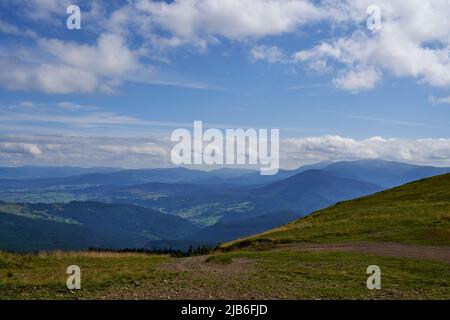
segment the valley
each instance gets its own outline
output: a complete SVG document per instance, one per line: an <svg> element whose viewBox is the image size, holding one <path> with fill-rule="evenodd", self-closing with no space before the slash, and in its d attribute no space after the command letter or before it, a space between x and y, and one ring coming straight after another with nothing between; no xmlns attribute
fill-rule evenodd
<svg viewBox="0 0 450 320"><path fill-rule="evenodd" d="M292 171L282 170L275 176L261 176L258 172L242 169L220 169L209 172L182 168L127 170L100 169L100 173L82 169L88 173L74 176L54 177L58 170L49 174L47 168L35 170L42 176L38 178L30 174L30 168L1 170L6 178L0 180L0 216L4 249L26 251L28 243L30 250L55 248L62 249L84 249L94 247L121 249L138 247L149 249L185 249L190 245L205 245L211 248L218 244L272 229L339 202L375 193L397 184L450 171L448 168L425 167L379 160L366 160L353 162L321 163L305 166ZM69 234L78 235L76 241L52 241L40 239L39 232L41 228L57 237L70 228ZM15 234L23 234L26 229L31 234L22 241L18 240ZM174 231L172 226L182 226L184 231ZM83 172L78 168L73 168L68 172ZM135 224L129 230L123 228L131 223ZM19 248L12 244L21 242ZM147 219L146 215L159 218ZM91 235L98 232L94 240ZM146 227L149 222L155 225Z"/></svg>

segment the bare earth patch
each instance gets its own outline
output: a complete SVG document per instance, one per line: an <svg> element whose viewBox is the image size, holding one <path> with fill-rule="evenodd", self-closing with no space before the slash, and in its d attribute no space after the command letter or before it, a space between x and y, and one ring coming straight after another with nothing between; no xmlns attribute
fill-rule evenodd
<svg viewBox="0 0 450 320"><path fill-rule="evenodd" d="M196 257L178 258L173 258L168 262L163 264L158 268L164 273L170 273L165 277L161 277L152 287L145 283L137 283L134 287L118 288L103 295L103 299L190 299L199 300L206 299L236 299L236 297L244 299L266 299L270 297L267 293L246 288L242 286L242 281L249 278L255 270L256 261L250 259L236 258L228 263L219 263L215 261L208 261L208 256L194 256Z"/></svg>
<svg viewBox="0 0 450 320"><path fill-rule="evenodd" d="M291 244L279 246L280 249L284 249L304 251L317 251L340 252L350 252L365 253L383 256L387 256L412 258L450 263L450 247L424 246L377 242L378 243L347 243L325 244Z"/></svg>
<svg viewBox="0 0 450 320"><path fill-rule="evenodd" d="M208 256L199 256L197 257L192 257L177 259L171 261L163 266L164 269L172 271L193 271L198 272L221 273L239 273L252 270L250 269L255 265L255 261L250 259L244 259L242 258L238 259L234 259L229 263L224 264L213 262L215 261L208 262Z"/></svg>

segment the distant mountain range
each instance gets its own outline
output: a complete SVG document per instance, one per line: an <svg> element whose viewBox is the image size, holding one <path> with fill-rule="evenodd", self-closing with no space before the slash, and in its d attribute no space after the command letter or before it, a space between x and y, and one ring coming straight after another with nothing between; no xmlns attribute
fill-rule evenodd
<svg viewBox="0 0 450 320"><path fill-rule="evenodd" d="M122 170L124 169L119 168L99 167L87 168L67 166L59 167L37 166L22 166L20 167L0 167L0 179L27 179L50 178L56 178L87 174L94 173L108 173Z"/></svg>
<svg viewBox="0 0 450 320"><path fill-rule="evenodd" d="M274 176L261 176L259 171L243 169L232 169L228 168L205 171L182 168L146 169L131 169L125 170L118 168L40 167L29 166L19 167L0 167L0 187L18 188L27 187L34 187L39 188L44 187L70 185L95 186L103 185L114 186L128 186L155 182L162 183L209 184L262 185L285 179L309 170L322 170L341 177L373 183L385 188L389 188L422 178L450 172L450 168L442 167L422 166L390 161L375 160L366 160L333 162L327 161L310 165L306 165L294 170L281 170Z"/></svg>
<svg viewBox="0 0 450 320"><path fill-rule="evenodd" d="M9 168L0 168L0 171L4 170L5 174L0 176L0 189L27 188L43 188L63 186L74 188L84 188L92 186L129 186L150 183L184 183L207 184L230 183L238 183L239 177L255 173L255 171L239 169L221 169L209 171L192 170L184 168L144 169L125 170L101 169L97 172L95 168L91 169L76 169L72 168L67 172L78 172L84 170L91 171L91 173L71 175L64 174L65 168L55 168L55 173L47 175L43 174L47 169L39 167L38 170L42 176L37 178L30 174L32 178L26 179L24 178L29 167L23 167L16 170ZM15 177L13 173L17 174Z"/></svg>
<svg viewBox="0 0 450 320"><path fill-rule="evenodd" d="M384 188L390 188L404 184L413 181L433 176L445 174L450 172L450 168L444 167L420 166L396 162L379 160L361 160L359 161L350 161L338 162L328 166L323 170L338 176L374 183Z"/></svg>
<svg viewBox="0 0 450 320"><path fill-rule="evenodd" d="M110 168L95 168L89 169L68 167L67 172L78 172L73 176L65 176L64 168L55 168L54 173L48 173L48 168L37 167L35 172L27 172L31 167L13 168L0 168L0 172L14 179L0 179L0 200L5 201L0 206L0 249L32 250L57 248L68 249L94 247L159 247L167 245L185 248L188 243L201 243L214 244L265 231L336 203L370 194L419 179L450 172L450 168L441 168L375 160L329 163L325 162L300 168L296 170L281 170L277 175L266 177L255 171L236 169L217 169L209 172L182 168L126 170ZM89 173L77 174L84 170Z"/></svg>

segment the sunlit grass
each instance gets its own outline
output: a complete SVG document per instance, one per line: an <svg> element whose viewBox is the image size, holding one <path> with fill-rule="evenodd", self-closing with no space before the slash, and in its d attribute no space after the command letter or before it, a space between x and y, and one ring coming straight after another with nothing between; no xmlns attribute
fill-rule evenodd
<svg viewBox="0 0 450 320"><path fill-rule="evenodd" d="M252 245L307 242L312 243L323 243L365 241L377 241L407 243L425 245L450 246L450 175L444 175L409 184L401 187L358 199L339 203L329 208L315 212L311 215L281 227L256 236L221 245L224 250Z"/></svg>

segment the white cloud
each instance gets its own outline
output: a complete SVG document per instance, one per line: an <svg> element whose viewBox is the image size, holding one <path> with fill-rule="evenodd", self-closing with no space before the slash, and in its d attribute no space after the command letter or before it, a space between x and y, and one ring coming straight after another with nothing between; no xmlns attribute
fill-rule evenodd
<svg viewBox="0 0 450 320"><path fill-rule="evenodd" d="M393 139L387 139L380 137L375 137L367 139L359 140L337 136L322 136L318 137L313 137L293 139L288 139L282 142L281 148L282 152L282 161L286 167L295 167L303 163L309 163L317 161L330 160L334 161L379 158L387 160L411 162L411 163L441 165L450 165L450 139L421 139L411 140L391 138Z"/></svg>
<svg viewBox="0 0 450 320"><path fill-rule="evenodd" d="M292 62L308 62L310 67L314 70L320 72L326 71L328 69L327 62L327 58L333 58L337 59L342 56L341 48L333 46L327 43L323 43L318 45L312 49L300 51L293 54L292 57Z"/></svg>
<svg viewBox="0 0 450 320"><path fill-rule="evenodd" d="M133 168L170 166L170 146L163 138L155 137L145 138L123 138L117 137L111 138L87 136L73 136L51 135L47 136L11 135L0 135L0 165L22 165L26 164L39 165L78 165L87 167L98 166L117 166Z"/></svg>
<svg viewBox="0 0 450 320"><path fill-rule="evenodd" d="M361 89L368 89L373 88L380 78L380 70L398 77L411 77L428 84L439 87L450 87L450 20L448 16L450 12L450 2L443 0L413 0L409 1L397 0L364 0L360 1L348 0L343 4L336 2L339 14L331 18L337 23L347 25L352 23L361 26L349 36L343 36L330 41L325 41L316 47L298 52L293 56L299 61L308 62L313 66L328 65L332 62L339 64L335 66L339 73L349 76L339 76L333 82L340 88L353 91L357 85L355 82L362 82ZM373 34L365 29L366 11L367 6L376 4L382 9L382 29ZM347 18L342 21L343 13ZM367 70L363 74L362 69Z"/></svg>
<svg viewBox="0 0 450 320"><path fill-rule="evenodd" d="M99 37L95 46L83 45L72 42L65 42L60 40L50 39L43 39L38 42L41 48L55 57L63 64L82 70L91 72L99 76L104 76L108 77L114 75L118 76L131 71L137 69L138 65L137 57L126 45L124 39L120 36L113 34L101 34Z"/></svg>
<svg viewBox="0 0 450 320"><path fill-rule="evenodd" d="M286 62L286 57L283 51L283 50L278 47L274 46L267 46L259 45L261 46L256 46L252 48L250 53L252 57L250 57L252 61L257 61L262 60L271 63L282 63Z"/></svg>
<svg viewBox="0 0 450 320"><path fill-rule="evenodd" d="M0 85L7 89L14 90L37 90L53 94L63 94L76 92L87 93L95 91L101 87L99 80L94 73L82 70L63 64L51 64L44 63L38 64L16 59L13 57L0 58L0 68L2 71L0 74Z"/></svg>
<svg viewBox="0 0 450 320"><path fill-rule="evenodd" d="M101 34L94 45L85 45L53 39L42 39L38 40L39 47L36 51L42 51L37 56L51 55L51 59L40 58L36 61L29 61L22 57L16 57L10 56L0 57L0 67L3 71L0 75L0 85L8 89L17 90L37 90L52 94L64 94L77 92L88 93L99 91L109 93L114 92L117 86L129 77L132 79L134 72L144 78L151 75L150 69L139 62L139 56L128 48L123 38L113 34Z"/></svg>
<svg viewBox="0 0 450 320"><path fill-rule="evenodd" d="M2 153L13 154L17 154L21 155L25 154L27 155L38 156L42 154L42 152L36 144L26 143L22 143L0 142L0 156Z"/></svg>
<svg viewBox="0 0 450 320"><path fill-rule="evenodd" d="M219 0L176 0L171 3L140 0L135 7L140 11L151 16L152 21L160 28L172 34L174 44L203 40L207 41L215 37L223 37L234 40L242 40L248 38L258 38L295 31L298 27L310 21L316 20L323 16L323 12L307 0L229 0L225 1Z"/></svg>
<svg viewBox="0 0 450 320"><path fill-rule="evenodd" d="M176 1L170 3L142 0L137 2L138 9L151 15L154 25L170 33L172 41L176 45L195 42L201 39L203 44L217 37L223 37L233 40L242 40L299 31L306 24L324 22L335 26L336 35L332 40L325 40L317 46L294 53L290 59L286 59L281 49L270 45L253 47L251 54L252 60L265 60L270 63L291 61L305 62L316 71L327 71L334 68L337 73L333 82L338 88L351 91L369 90L375 87L381 80L384 72L397 77L411 77L428 84L439 87L450 87L450 2L446 0L353 0L339 1L331 0L319 2L305 1L238 0ZM382 26L380 31L372 34L366 27L367 8L372 5L378 5L382 11Z"/></svg>
<svg viewBox="0 0 450 320"><path fill-rule="evenodd" d="M450 104L450 96L448 97L438 97L433 96L429 97L429 102L433 104Z"/></svg>
<svg viewBox="0 0 450 320"><path fill-rule="evenodd" d="M363 69L358 70L349 70L344 73L333 80L333 83L337 88L355 92L372 89L374 88L380 79L379 73L375 68Z"/></svg>
<svg viewBox="0 0 450 320"><path fill-rule="evenodd" d="M36 48L31 48L36 55L27 59L13 53L0 55L0 66L4 72L0 76L0 85L8 89L35 90L59 94L71 93L114 92L123 81L137 81L145 83L168 83L179 85L178 81L155 79L153 69L145 59L157 59L165 61L164 49L190 45L203 49L224 39L252 44L250 55L253 61L264 60L270 63L303 63L318 72L334 72L332 83L338 88L354 92L372 89L382 80L385 74L399 78L409 77L436 87L450 87L450 2L446 0L322 0L176 0L171 2L144 0L127 1L121 6L114 4L106 6L98 1L89 2L83 15L89 32L97 36L97 43L88 45L54 39L40 39ZM303 49L287 56L283 49L269 44L263 45L254 44L258 39L290 33L302 33L304 27L323 22L331 27L331 34L314 47ZM34 22L64 21L68 1L46 0L19 1L18 9ZM382 28L374 34L366 29L367 9L370 5L378 5L382 11ZM0 21L0 31L12 34L34 36L32 32ZM195 84L190 87L205 88L209 86ZM130 43L134 43L135 49L131 49Z"/></svg>
<svg viewBox="0 0 450 320"><path fill-rule="evenodd" d="M56 93L60 94L65 93L80 92L85 93L92 92L101 87L95 74L91 72L82 70L62 64L35 64L16 59L10 57L8 58L0 58L0 68L3 72L0 75L0 85L7 89L14 90L37 90L49 93Z"/></svg>
<svg viewBox="0 0 450 320"><path fill-rule="evenodd" d="M0 135L0 165L19 165L28 164L51 165L104 166L118 166L134 168L172 166L170 158L170 151L173 145L165 136L150 135L145 138L139 137L119 137L115 136L107 137L71 135L31 135L16 134L12 135ZM375 137L360 140L338 136L320 136L282 140L280 145L281 167L292 169L304 164L327 160L335 161L379 158L388 160L430 165L450 165L450 139L403 139Z"/></svg>

